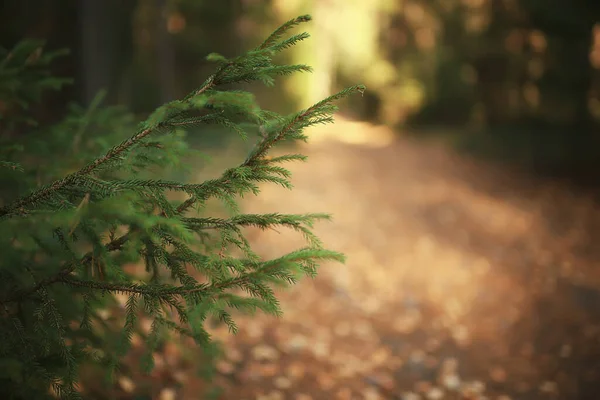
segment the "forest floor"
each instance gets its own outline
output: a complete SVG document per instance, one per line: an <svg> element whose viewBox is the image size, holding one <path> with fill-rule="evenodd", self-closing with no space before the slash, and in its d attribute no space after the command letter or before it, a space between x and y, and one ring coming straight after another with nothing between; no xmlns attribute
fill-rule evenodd
<svg viewBox="0 0 600 400"><path fill-rule="evenodd" d="M213 328L213 334L225 344L226 358L218 363L214 382L223 388L221 399L243 400L460 399L600 399L600 290L600 245L600 208L590 195L578 192L559 182L532 178L460 156L442 146L395 136L384 129L340 119L334 126L311 131L312 142L300 151L309 156L308 162L292 165L294 190L290 191L266 185L260 197L244 201L245 212L331 212L335 220L318 224L316 231L328 248L346 253L346 265L324 264L315 280L306 279L292 289L278 293L285 316L279 319L263 315L236 318L241 331L234 337L223 327ZM201 399L207 384L194 377L195 365L181 361L186 350L172 345L159 357L152 384L157 399ZM260 254L271 258L303 245L302 238L290 231L252 231L249 236Z"/></svg>

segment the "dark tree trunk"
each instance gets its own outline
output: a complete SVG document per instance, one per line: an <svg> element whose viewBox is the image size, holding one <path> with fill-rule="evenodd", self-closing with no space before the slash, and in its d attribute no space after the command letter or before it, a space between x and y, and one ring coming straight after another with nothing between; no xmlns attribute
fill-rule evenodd
<svg viewBox="0 0 600 400"><path fill-rule="evenodd" d="M157 23L156 28L157 46L156 51L158 71L158 77L160 93L160 102L165 103L171 101L177 96L176 90L175 67L175 56L167 27L168 20L167 9L167 0L156 0L157 14Z"/></svg>
<svg viewBox="0 0 600 400"><path fill-rule="evenodd" d="M110 48L111 44L110 36L108 32L110 24L107 7L108 1L104 0L81 0L80 6L81 45L82 93L82 99L85 104L89 104L91 101L100 90L108 89L111 83L112 60L114 55Z"/></svg>
<svg viewBox="0 0 600 400"><path fill-rule="evenodd" d="M132 17L137 1L105 0L80 0L79 18L81 37L80 67L81 71L81 92L82 100L86 105L93 99L100 90L108 90L109 102L116 102L118 91L118 86L121 82L121 77L132 56L132 35L131 31Z"/></svg>

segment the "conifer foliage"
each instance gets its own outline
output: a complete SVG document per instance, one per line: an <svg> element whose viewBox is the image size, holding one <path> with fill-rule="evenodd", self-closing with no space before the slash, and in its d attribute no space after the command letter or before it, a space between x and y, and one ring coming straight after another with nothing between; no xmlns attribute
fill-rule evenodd
<svg viewBox="0 0 600 400"><path fill-rule="evenodd" d="M324 248L311 229L315 221L328 218L326 214L288 215L275 213L262 215L242 214L237 205L238 198L249 194L258 195L260 184L269 183L291 188L290 175L283 163L305 160L298 154L270 157L270 150L282 142L306 140L303 130L313 125L333 122L334 101L363 90L362 86L351 87L287 117L260 109L250 92L222 89L224 85L258 81L271 86L277 76L310 71L307 65L277 65L272 57L309 36L305 33L285 37L290 29L311 19L304 15L282 25L259 46L241 56L229 59L214 53L207 57L216 64L215 72L201 86L182 99L161 106L136 127L131 116L121 109L100 107L101 96L86 109L73 105L64 120L48 128L29 124L25 133L6 141L7 121L21 121L29 102L39 99L39 91L58 88L66 81L48 76L46 66L58 53L43 54L40 42L23 41L13 51L0 53L0 103L7 112L2 114L3 141L0 156L0 184L3 188L0 203L0 391L4 398L80 398L77 385L79 367L86 362L102 363L112 375L127 351L141 315L153 321L147 338L146 368L152 369L152 352L167 336L174 333L192 337L199 346L207 346L212 341L203 324L209 318L217 318L236 332L231 311L281 313L273 286L294 284L301 275L315 276L318 264L326 260L343 261L343 255ZM256 143L241 164L224 171L220 177L197 183L172 178L173 173L193 152L186 146L185 133L192 128L200 135L204 127L216 124L229 128L244 138L256 138ZM275 259L263 260L252 249L244 234L244 227L272 228L278 226L291 227L306 237L307 246ZM102 310L117 303L118 297L125 298L122 320L107 319ZM218 199L231 210L225 217L214 215L206 205L212 199ZM145 276L131 275L123 266L137 263L145 266ZM130 136L111 148L106 144L130 129Z"/></svg>

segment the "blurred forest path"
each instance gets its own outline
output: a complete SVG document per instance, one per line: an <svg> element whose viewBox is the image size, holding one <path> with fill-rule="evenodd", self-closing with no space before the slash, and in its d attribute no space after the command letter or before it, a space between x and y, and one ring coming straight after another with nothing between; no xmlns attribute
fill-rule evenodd
<svg viewBox="0 0 600 400"><path fill-rule="evenodd" d="M600 210L590 195L576 192L557 182L538 180L464 158L436 144L395 137L388 130L338 118L334 126L311 130L311 143L300 151L309 156L308 163L291 165L295 190L289 191L268 185L259 197L246 200L244 212L333 213L334 221L321 223L316 230L328 248L346 253L347 265L324 265L315 281L306 279L292 289L279 293L285 316L279 319L266 316L238 317L239 334L232 336L225 327L215 327L212 333L226 344L226 360L219 362L215 382L225 389L222 399L408 399L598 399L600 387L600 296L595 289L600 286L600 248L593 243L600 229ZM250 236L258 252L269 258L303 245L302 238L293 232L253 231ZM186 380L175 398L196 399L203 386L200 381Z"/></svg>

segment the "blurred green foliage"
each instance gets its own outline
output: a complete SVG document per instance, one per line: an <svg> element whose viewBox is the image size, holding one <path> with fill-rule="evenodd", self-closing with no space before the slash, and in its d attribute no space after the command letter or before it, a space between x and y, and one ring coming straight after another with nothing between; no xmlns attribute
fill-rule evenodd
<svg viewBox="0 0 600 400"><path fill-rule="evenodd" d="M432 126L461 128L464 133L457 142L460 148L484 156L522 165L537 172L567 174L576 178L593 175L600 158L599 124L600 74L600 36L599 31L600 3L590 0L567 2L533 0L493 1L475 1L419 2L427 13L436 14L438 39L430 50L435 56L435 72L426 84L429 88L423 107L409 118L408 124L414 127Z"/></svg>

